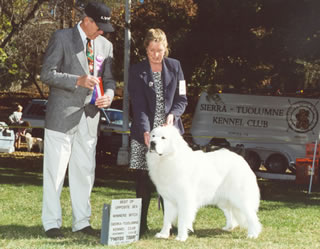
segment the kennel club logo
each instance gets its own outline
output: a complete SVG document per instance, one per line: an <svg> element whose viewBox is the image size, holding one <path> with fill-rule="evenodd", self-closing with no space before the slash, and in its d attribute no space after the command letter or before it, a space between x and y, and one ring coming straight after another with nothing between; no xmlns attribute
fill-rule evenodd
<svg viewBox="0 0 320 249"><path fill-rule="evenodd" d="M304 101L300 101L289 105L289 106L287 113L287 121L290 128L296 132L301 133L305 133L310 131L314 129L314 128L318 122L319 117L317 108L312 104L308 102Z"/></svg>

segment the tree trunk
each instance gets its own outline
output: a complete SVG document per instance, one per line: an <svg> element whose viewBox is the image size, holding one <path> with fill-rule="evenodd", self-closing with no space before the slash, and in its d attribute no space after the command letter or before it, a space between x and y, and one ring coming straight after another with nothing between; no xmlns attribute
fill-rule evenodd
<svg viewBox="0 0 320 249"><path fill-rule="evenodd" d="M36 79L35 75L31 74L30 73L29 79L27 80L29 80L34 84L35 84L36 87L41 97L41 98L45 98L45 97L42 90L41 89Z"/></svg>

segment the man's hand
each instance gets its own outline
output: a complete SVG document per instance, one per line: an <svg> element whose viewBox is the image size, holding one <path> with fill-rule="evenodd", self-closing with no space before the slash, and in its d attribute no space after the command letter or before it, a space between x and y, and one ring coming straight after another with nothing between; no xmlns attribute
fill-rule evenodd
<svg viewBox="0 0 320 249"><path fill-rule="evenodd" d="M111 100L110 96L106 95L102 96L96 99L95 104L98 108L105 108L109 106L110 106L111 102Z"/></svg>
<svg viewBox="0 0 320 249"><path fill-rule="evenodd" d="M79 86L90 89L91 90L93 90L95 85L98 84L99 84L99 78L91 75L85 75L78 77L76 85Z"/></svg>

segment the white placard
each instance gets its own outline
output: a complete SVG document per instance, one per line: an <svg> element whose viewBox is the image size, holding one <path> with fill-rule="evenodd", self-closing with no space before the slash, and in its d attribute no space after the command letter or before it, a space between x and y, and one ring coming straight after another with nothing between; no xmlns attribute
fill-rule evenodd
<svg viewBox="0 0 320 249"><path fill-rule="evenodd" d="M101 243L105 244L106 241L108 245L112 245L127 244L139 240L140 223L141 211L141 197L136 199L126 199L112 200L111 207L105 205L104 209L110 208L110 213L104 210L103 221L103 226L108 226L107 229L102 226L101 237ZM108 216L108 224L105 223L106 216ZM106 215L107 212L109 215Z"/></svg>
<svg viewBox="0 0 320 249"><path fill-rule="evenodd" d="M179 80L179 95L186 95L186 84L185 80Z"/></svg>

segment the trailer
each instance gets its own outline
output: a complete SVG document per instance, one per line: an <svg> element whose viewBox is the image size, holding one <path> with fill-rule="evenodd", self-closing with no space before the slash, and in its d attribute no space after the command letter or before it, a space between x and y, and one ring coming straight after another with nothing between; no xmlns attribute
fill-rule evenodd
<svg viewBox="0 0 320 249"><path fill-rule="evenodd" d="M320 124L319 119L319 99L276 96L263 96L240 94L218 93L213 95L209 95L204 91L199 98L193 118L190 132L191 132L193 142L200 147L204 147L209 148L223 145L242 152L252 169L256 172L261 172L261 166L266 169L265 176L271 178L276 174L295 173L296 158L306 158L306 145L311 144L319 139Z"/></svg>

